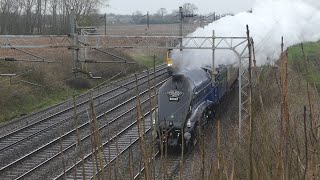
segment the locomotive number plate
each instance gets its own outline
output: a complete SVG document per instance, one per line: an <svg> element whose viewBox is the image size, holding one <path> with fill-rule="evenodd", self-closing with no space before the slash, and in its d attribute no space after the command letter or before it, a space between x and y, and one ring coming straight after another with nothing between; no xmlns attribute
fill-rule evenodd
<svg viewBox="0 0 320 180"><path fill-rule="evenodd" d="M179 101L179 98L177 97L171 97L170 96L169 101Z"/></svg>

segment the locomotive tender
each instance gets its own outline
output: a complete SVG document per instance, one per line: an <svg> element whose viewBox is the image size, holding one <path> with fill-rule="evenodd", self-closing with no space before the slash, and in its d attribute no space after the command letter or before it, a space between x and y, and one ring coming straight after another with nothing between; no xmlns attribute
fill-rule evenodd
<svg viewBox="0 0 320 180"><path fill-rule="evenodd" d="M211 77L212 71L208 68L204 68L185 70L177 73L173 73L171 78L160 87L158 95L158 106L156 127L157 131L157 140L159 148L161 142L165 143L169 147L181 147L183 138L185 147L188 151L195 142L199 133L199 128L205 125L209 119L213 119L214 115L219 103L227 92L233 88L237 80L237 69L222 65L216 68L215 77L215 81L213 82Z"/></svg>

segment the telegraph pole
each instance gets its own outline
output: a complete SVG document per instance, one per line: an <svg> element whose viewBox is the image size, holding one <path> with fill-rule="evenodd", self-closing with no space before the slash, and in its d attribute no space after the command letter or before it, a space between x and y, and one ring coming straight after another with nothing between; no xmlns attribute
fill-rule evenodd
<svg viewBox="0 0 320 180"><path fill-rule="evenodd" d="M105 12L104 16L99 17L99 18L103 18L104 20L104 35L108 34L107 33L107 15Z"/></svg>
<svg viewBox="0 0 320 180"><path fill-rule="evenodd" d="M212 48L212 82L214 86L215 80L215 73L214 75L215 69L215 30L212 31L213 35L212 36L213 41L212 45L213 43Z"/></svg>
<svg viewBox="0 0 320 180"><path fill-rule="evenodd" d="M80 46L79 44L77 32L75 30L77 29L77 25L75 11L74 9L71 9L70 24L71 29L70 34L70 35L73 39L72 44L72 54L74 63L74 67L73 68L74 72L76 72L78 71L79 55Z"/></svg>
<svg viewBox="0 0 320 180"><path fill-rule="evenodd" d="M104 25L105 23L104 31L105 29L104 35L107 35L107 15L105 12L104 17Z"/></svg>
<svg viewBox="0 0 320 180"><path fill-rule="evenodd" d="M70 35L73 39L73 43L72 44L73 48L72 53L74 64L74 68L76 68L76 61L75 48L76 44L75 31L75 13L74 9L71 9L70 24L71 32L70 30Z"/></svg>
<svg viewBox="0 0 320 180"><path fill-rule="evenodd" d="M149 14L149 10L147 13L147 28L149 29L150 28L150 24L149 19L150 21Z"/></svg>
<svg viewBox="0 0 320 180"><path fill-rule="evenodd" d="M252 180L253 180L253 143L254 127L254 123L252 115L252 76L252 43L251 45L252 40L250 37L250 32L249 27L250 26L246 25L247 31L248 48L249 54L249 65L248 69L249 81L249 108L248 106L249 112L249 118L250 128L249 126L250 133L249 152L250 165L249 166L249 179Z"/></svg>
<svg viewBox="0 0 320 180"><path fill-rule="evenodd" d="M179 34L180 38L179 39L180 43L180 47L182 47L182 43L183 29L183 22L184 16L182 7L179 7L179 12L180 16L179 21L180 21ZM182 51L182 49L179 50Z"/></svg>
<svg viewBox="0 0 320 180"><path fill-rule="evenodd" d="M180 47L181 47L180 51L182 51L182 47L183 47L182 43L183 41L182 36L183 38L183 21L185 17L194 17L197 15L191 14L184 14L183 9L182 7L179 7L179 16L180 14L179 21L179 26L180 24L179 29L179 33L180 39L179 37Z"/></svg>
<svg viewBox="0 0 320 180"><path fill-rule="evenodd" d="M149 12L148 10L147 14L140 17L141 18L147 17L147 29L146 27L145 32L146 36L150 27L150 21Z"/></svg>

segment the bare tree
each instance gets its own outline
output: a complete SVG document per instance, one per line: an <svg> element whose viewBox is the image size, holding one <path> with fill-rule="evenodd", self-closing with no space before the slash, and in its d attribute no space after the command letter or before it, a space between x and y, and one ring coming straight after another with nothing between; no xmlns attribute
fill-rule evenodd
<svg viewBox="0 0 320 180"><path fill-rule="evenodd" d="M65 0L65 2L67 5L75 10L77 17L80 17L82 15L87 15L93 12L95 12L97 7L102 4L106 2L107 1L97 0Z"/></svg>
<svg viewBox="0 0 320 180"><path fill-rule="evenodd" d="M71 9L75 10L77 18L77 21L80 26L83 21L87 24L94 24L95 22L93 19L96 17L97 11L102 5L107 4L108 0L17 0L0 0L0 34L33 34L35 30L38 33L43 33L64 34L69 32L69 22Z"/></svg>
<svg viewBox="0 0 320 180"><path fill-rule="evenodd" d="M37 0L37 12L36 10L37 25L38 33L41 33L42 27L42 0Z"/></svg>
<svg viewBox="0 0 320 180"><path fill-rule="evenodd" d="M23 22L24 22L21 18L24 9L20 1L9 0L8 2L7 0L8 6L9 4L7 11L3 12L5 15L0 21L1 31L2 34L18 34L24 32L24 26ZM1 25L3 23L4 26Z"/></svg>
<svg viewBox="0 0 320 180"><path fill-rule="evenodd" d="M26 15L26 19L25 24L26 22L25 26L27 34L28 33L33 33L34 23L32 17L32 11L34 8L36 4L36 0L26 0L22 1L22 4L24 8Z"/></svg>
<svg viewBox="0 0 320 180"><path fill-rule="evenodd" d="M8 19L10 15L10 12L12 8L13 3L12 0L1 0L0 3L0 9L1 13L0 22L1 30L1 34L6 34L8 23Z"/></svg>
<svg viewBox="0 0 320 180"><path fill-rule="evenodd" d="M132 16L132 21L135 23L140 23L141 22L141 18L143 15L141 11L137 11L133 13Z"/></svg>
<svg viewBox="0 0 320 180"><path fill-rule="evenodd" d="M59 0L49 0L49 3L48 1L50 8L50 10L52 14L51 19L50 26L53 32L56 32L57 28L57 18L58 10Z"/></svg>
<svg viewBox="0 0 320 180"><path fill-rule="evenodd" d="M161 17L162 23L164 22L164 15L166 15L168 13L166 9L165 8L161 8L157 11L157 15L158 13Z"/></svg>
<svg viewBox="0 0 320 180"><path fill-rule="evenodd" d="M183 3L182 9L183 7L183 12L186 14L195 14L197 12L198 8L195 4L189 3L185 3L184 5Z"/></svg>

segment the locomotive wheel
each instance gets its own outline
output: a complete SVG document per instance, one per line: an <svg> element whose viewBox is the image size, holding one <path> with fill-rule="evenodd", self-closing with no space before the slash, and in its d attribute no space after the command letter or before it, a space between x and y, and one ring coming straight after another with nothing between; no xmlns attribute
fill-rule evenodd
<svg viewBox="0 0 320 180"><path fill-rule="evenodd" d="M185 144L185 148L184 146L185 151L184 152L186 153L191 151L192 145L192 141L190 140L191 141L186 141Z"/></svg>

